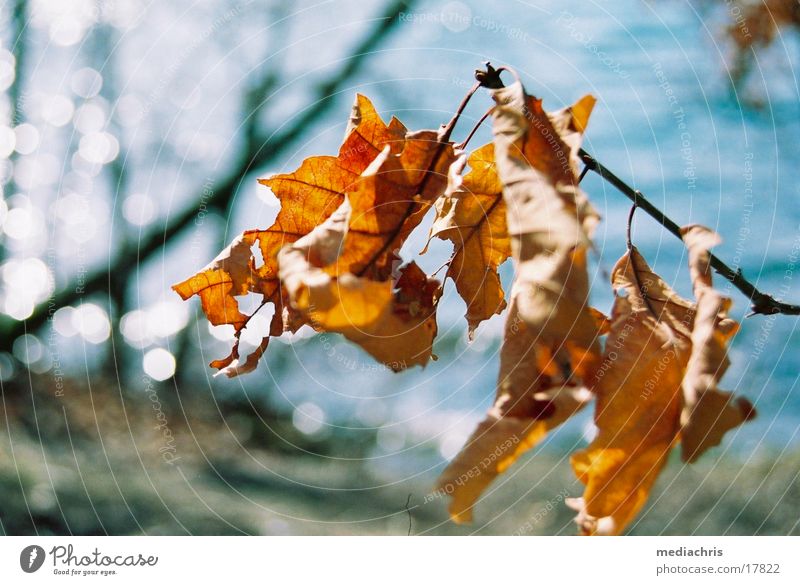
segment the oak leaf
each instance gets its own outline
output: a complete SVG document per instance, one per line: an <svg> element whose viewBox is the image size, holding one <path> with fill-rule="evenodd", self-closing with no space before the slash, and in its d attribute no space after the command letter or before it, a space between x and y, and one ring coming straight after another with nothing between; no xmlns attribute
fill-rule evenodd
<svg viewBox="0 0 800 585"><path fill-rule="evenodd" d="M257 276L254 270L252 248L258 238L258 232L254 230L242 233L208 265L196 275L172 287L185 301L194 295L199 295L203 311L212 325L220 325L231 324L237 332L247 323L248 317L240 312L238 303L235 297L246 294L256 287Z"/></svg>
<svg viewBox="0 0 800 585"><path fill-rule="evenodd" d="M570 355L570 347L566 346L553 355L548 348L537 344L536 333L519 317L515 302L512 300L506 323L495 403L456 458L450 463L437 482L437 492L452 496L449 508L451 518L457 523L470 522L473 516L473 507L482 493L497 476L502 473L523 453L537 444L551 430L561 424L591 400L591 393L569 374L569 362L580 362L580 357Z"/></svg>
<svg viewBox="0 0 800 585"><path fill-rule="evenodd" d="M510 244L506 222L506 208L502 195L502 185L496 171L493 144L487 144L472 152L467 160L465 153L460 155L449 171L448 188L435 204L436 216L430 230L429 241L434 237L452 241L454 250L446 275L453 280L457 291L467 305L466 316L470 340L478 324L496 314L500 314L506 307L505 294L501 285L498 268L510 256ZM465 176L461 174L466 163L471 169Z"/></svg>
<svg viewBox="0 0 800 585"><path fill-rule="evenodd" d="M495 403L485 419L441 476L438 489L452 496L450 515L457 523L471 520L473 505L492 480L545 436L546 432L565 421L591 398L586 383L599 361L599 341L604 319L588 307L588 282L586 252L597 216L579 187L575 157L594 99L588 96L574 106L551 115L543 111L541 101L526 95L520 83L494 91L494 150L498 174L501 181L512 254L517 265L506 324Z"/></svg>
<svg viewBox="0 0 800 585"><path fill-rule="evenodd" d="M384 123L368 99L359 93L356 98L348 125L345 139L337 156L319 156L306 159L294 173L276 175L258 181L270 188L281 203L281 208L273 224L265 230L250 230L239 236L211 263L197 274L173 287L185 301L196 294L200 297L203 311L213 325L233 324L237 338L227 358L212 361L211 365L231 377L254 369L267 347L270 337L279 335L285 330L296 330L302 323L288 305L278 277L277 254L280 249L310 232L332 214L344 202L344 193L353 186L361 174L384 148L396 153L402 149L407 129L394 117L389 124ZM240 312L236 296L257 293L263 295L262 305L273 304L275 313L271 321L269 334L243 364L239 360L239 337L250 317ZM257 266L252 248L257 243L263 263Z"/></svg>
<svg viewBox="0 0 800 585"><path fill-rule="evenodd" d="M416 365L425 365L432 356L432 343L436 333L435 308L438 300L439 282L427 277L414 262L398 269L396 279L379 281L346 273L334 277L324 268L334 265L347 236L352 215L348 200L333 215L309 234L279 252L280 275L293 305L316 330L340 333L395 371Z"/></svg>
<svg viewBox="0 0 800 585"><path fill-rule="evenodd" d="M517 83L492 92L497 104L493 111L495 152L498 173L503 183L512 253L516 266L516 278L510 295L518 298L519 315L542 335L544 343L552 343L574 336L572 331L585 332L581 341L587 349L595 343L596 333L593 329L593 318L587 309L589 287L586 266L586 252L599 217L578 185L577 152L595 100L590 96L584 97L573 106L551 114L544 111L540 100L526 94L521 84Z"/></svg>
<svg viewBox="0 0 800 585"><path fill-rule="evenodd" d="M347 192L347 202L350 206L348 231L337 259L327 270L334 275L350 273L380 281L385 281L399 264L398 252L410 233L417 227L433 201L443 193L447 183L447 170L456 158L452 145L441 141L438 132L424 130L407 134L399 152L395 153L387 146L370 164Z"/></svg>
<svg viewBox="0 0 800 585"><path fill-rule="evenodd" d="M689 260L697 306L697 311L691 336L693 347L683 382L683 407L681 415L681 454L684 461L693 462L708 449L720 443L725 433L755 416L755 409L749 401L742 397L734 398L733 394L718 389L717 385L729 366L727 347L729 341L738 329L738 323L726 315L732 301L712 288L709 249L720 242L719 235L707 228L696 224L680 229L689 252Z"/></svg>
<svg viewBox="0 0 800 585"><path fill-rule="evenodd" d="M283 248L279 254L280 278L288 292L291 303L316 330L340 333L363 348L374 357L396 371L416 365L425 365L432 356L432 343L436 333L435 309L440 289L439 282L429 278L413 263L402 268L398 253L405 240L446 186L446 171L455 158L453 147L435 131L420 131L406 134L400 149L387 145L348 188L342 204L331 217L306 236Z"/></svg>
<svg viewBox="0 0 800 585"><path fill-rule="evenodd" d="M576 475L586 486L583 498L572 502L579 510L577 521L583 534L620 534L641 509L673 446L678 439L681 404L681 383L691 350L691 329L694 316L694 305L677 295L662 279L652 272L644 259L634 247L619 260L613 269L612 280L616 296L611 317L611 324L602 359L590 383L596 398L595 422L598 434L587 448L572 455L572 464Z"/></svg>
<svg viewBox="0 0 800 585"><path fill-rule="evenodd" d="M279 252L280 278L288 292L292 306L307 318L316 330L340 333L363 348L374 357L396 371L416 365L425 365L432 356L432 343L437 331L435 309L440 289L439 282L429 278L413 263L402 267L398 253L405 240L446 186L446 171L455 158L453 147L435 131L421 131L407 134L399 147L386 146L348 188L342 203L332 216L306 236Z"/></svg>
<svg viewBox="0 0 800 585"><path fill-rule="evenodd" d="M353 188L360 176L381 152L387 147L394 153L402 150L407 131L404 125L394 117L387 126L383 121L368 98L359 94L356 98L346 132L346 136L337 156L315 156L304 160L296 171L286 174L278 174L258 181L269 188L281 203L281 209L274 223L260 240L260 247L265 263L260 276L278 286L276 257L279 249L307 234L331 215L344 201L345 193Z"/></svg>

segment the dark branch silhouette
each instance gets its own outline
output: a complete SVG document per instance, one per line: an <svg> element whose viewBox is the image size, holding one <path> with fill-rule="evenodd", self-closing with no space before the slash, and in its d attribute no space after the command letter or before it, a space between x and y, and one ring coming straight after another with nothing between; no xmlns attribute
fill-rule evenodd
<svg viewBox="0 0 800 585"><path fill-rule="evenodd" d="M751 309L754 314L775 314L800 315L800 306L782 302L767 294L760 291L750 282L745 278L741 270L734 270L716 256L711 254L711 265L717 273L729 281L751 301ZM600 163L585 150L581 149L578 154L587 168L593 171L631 200L635 205L654 219L677 238L682 239L679 226L654 205L638 190L634 189Z"/></svg>
<svg viewBox="0 0 800 585"><path fill-rule="evenodd" d="M716 272L729 281L750 300L752 314L773 314L800 315L800 306L782 302L767 294L762 292L746 279L740 269L734 270L712 253L709 262ZM585 176L587 169L593 171L627 197L639 208L653 218L677 238L682 239L679 226L648 200L642 192L631 187L597 160L584 149L580 149L578 155L586 166L580 176L580 180ZM495 89L504 86L498 75L503 71L515 72L503 67L496 69L486 62L486 71L479 70L475 71L475 79L485 87Z"/></svg>

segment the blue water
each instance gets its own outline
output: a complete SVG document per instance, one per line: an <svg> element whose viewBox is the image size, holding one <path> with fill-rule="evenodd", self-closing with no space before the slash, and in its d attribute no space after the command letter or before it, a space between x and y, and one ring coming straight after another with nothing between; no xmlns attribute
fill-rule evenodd
<svg viewBox="0 0 800 585"><path fill-rule="evenodd" d="M657 3L657 12L646 2L631 0L598 3L573 1L547 2L427 2L416 9L361 75L343 93L335 116L318 125L307 143L263 174L294 169L306 155L336 152L354 91L368 94L383 113L398 115L410 128L435 127L447 120L470 84L472 71L485 60L517 68L529 92L544 98L547 109L557 109L590 92L599 99L586 134L585 147L680 224L699 222L717 229L725 240L716 253L767 291L800 303L800 273L795 273L800 240L799 169L796 137L800 131L798 92L790 66L793 47L775 46L762 54L757 71L738 95L731 93L722 58L730 51L719 37L725 14L708 14L705 22L683 3ZM359 349L343 344L329 348L317 339L291 345L274 344L258 373L246 381L213 381L219 392L237 393L245 383L271 404L284 409L309 401L323 410L327 422L353 429L381 427L376 461L397 468L418 468L419 453L430 453L432 465L453 454L493 400L502 317L483 325L474 344L466 344L462 305L450 283L440 307L440 361L399 375L377 369ZM800 340L797 317L746 318L731 347L732 365L721 386L753 400L760 416L726 439L726 447L742 457L758 449L797 446L800 421L797 356ZM592 262L593 303L607 313L612 300L606 274L623 251L627 199L590 173L583 185L604 219L596 235L597 253ZM657 271L683 295L691 295L683 245L641 213L634 225L633 240ZM347 40L324 24L330 6L298 16L291 62L301 75L321 66L321 46L347 47ZM276 209L263 203L254 186L244 196L229 231L266 226ZM590 421L588 412L559 430L553 448L584 440ZM491 102L483 92L474 99L455 135L462 138ZM446 259L450 246L441 242L419 262L432 270ZM749 309L743 296L718 279L717 285L734 299L734 315L740 319ZM426 233L419 233L404 249L405 255L421 250ZM490 139L487 127L472 141L475 147ZM208 340L205 350L220 353L223 346ZM740 106L737 100L762 103L760 108ZM510 265L503 268L506 283L512 274ZM186 266L174 269L182 277Z"/></svg>

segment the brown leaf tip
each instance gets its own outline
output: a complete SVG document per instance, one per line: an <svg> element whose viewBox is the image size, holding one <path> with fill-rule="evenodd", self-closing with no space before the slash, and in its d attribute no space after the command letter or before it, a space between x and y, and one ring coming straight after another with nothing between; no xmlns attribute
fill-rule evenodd
<svg viewBox="0 0 800 585"><path fill-rule="evenodd" d="M745 422L755 419L757 415L757 411L753 404L750 401L743 397L738 397L735 402L741 413L742 417Z"/></svg>

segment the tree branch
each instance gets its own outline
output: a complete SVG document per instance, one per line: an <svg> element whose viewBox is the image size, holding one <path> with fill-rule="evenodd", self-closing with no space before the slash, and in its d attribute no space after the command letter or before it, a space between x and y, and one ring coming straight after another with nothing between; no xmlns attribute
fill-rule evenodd
<svg viewBox="0 0 800 585"><path fill-rule="evenodd" d="M740 269L734 270L712 253L709 262L716 272L729 281L751 301L751 309L754 314L775 314L800 315L800 306L786 303L777 300L771 296L760 291L746 279ZM672 234L682 240L679 226L656 207L639 191L634 189L600 163L591 155L582 148L578 153L585 166L593 171L627 197L639 208L648 214Z"/></svg>
<svg viewBox="0 0 800 585"><path fill-rule="evenodd" d="M15 77L7 91L10 109L9 114L11 128L21 124L25 121L24 110L26 100L25 95L25 65L28 60L28 0L17 0L11 5L10 18L12 26L11 39L11 50L15 59ZM13 172L11 173L5 186L5 192L11 194L17 191L16 183ZM14 164L20 155L13 149L8 158ZM0 261L5 257L5 247L0 247Z"/></svg>
<svg viewBox="0 0 800 585"><path fill-rule="evenodd" d="M752 314L775 314L800 315L800 306L786 303L777 300L773 297L760 291L746 279L740 269L734 270L713 254L710 254L710 263L716 272L729 281L750 300ZM640 208L657 221L672 234L682 240L679 226L656 207L638 190L631 187L581 147L578 154L586 167L580 175L579 182L585 176L587 169L593 171L632 201L635 207ZM503 67L495 69L487 61L485 70L476 70L475 77L484 87L495 89L505 86L498 75L504 71L510 71L519 80L514 71Z"/></svg>

